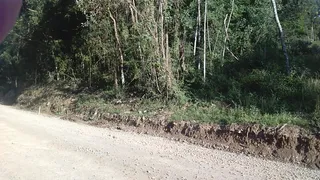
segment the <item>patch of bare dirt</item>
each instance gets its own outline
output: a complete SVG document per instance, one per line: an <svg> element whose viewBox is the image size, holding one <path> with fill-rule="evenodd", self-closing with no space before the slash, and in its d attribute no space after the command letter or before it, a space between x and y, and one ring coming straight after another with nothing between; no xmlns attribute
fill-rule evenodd
<svg viewBox="0 0 320 180"><path fill-rule="evenodd" d="M95 126L102 127L110 127L120 129L126 131L132 131L151 135L164 137L179 141L187 142L205 147L245 154L275 160L305 165L311 168L320 169L320 140L319 135L315 135L301 128L295 126L285 125L278 127L267 127L256 124L239 124L223 125L185 121L173 122L169 120L170 114L165 112L161 112L151 117L128 115L112 114L88 107L80 110L75 110L73 102L75 97L65 97L60 94L56 94L49 97L47 93L43 93L47 95L36 98L38 102L32 101L28 95L23 95L18 98L18 103L21 107L36 110L38 106L43 112L57 114L57 111L65 119L73 121L80 121ZM29 105L31 101L34 105Z"/></svg>

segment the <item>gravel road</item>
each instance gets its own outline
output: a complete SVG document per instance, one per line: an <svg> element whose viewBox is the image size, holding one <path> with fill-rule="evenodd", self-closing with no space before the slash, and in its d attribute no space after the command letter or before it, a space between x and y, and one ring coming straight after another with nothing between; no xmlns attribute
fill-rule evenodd
<svg viewBox="0 0 320 180"><path fill-rule="evenodd" d="M264 179L268 180L275 179L320 179L320 171L312 170L289 164L269 161L226 152L207 149L192 145L174 142L166 139L107 129L103 129L44 116L40 116L33 113L14 109L10 107L0 106L0 180L33 180L37 179L46 180L52 179L67 180L99 180L126 179L130 180L159 179L181 180L208 179Z"/></svg>

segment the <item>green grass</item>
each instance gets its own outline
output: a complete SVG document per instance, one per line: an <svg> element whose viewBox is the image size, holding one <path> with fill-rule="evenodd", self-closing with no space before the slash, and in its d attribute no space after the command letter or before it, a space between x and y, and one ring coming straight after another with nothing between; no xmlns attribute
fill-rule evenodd
<svg viewBox="0 0 320 180"><path fill-rule="evenodd" d="M79 112L85 109L90 109L94 108L107 113L125 114L148 117L157 114L161 109L163 110L172 112L171 119L169 120L178 121L196 121L202 123L209 123L226 124L237 123L242 124L255 123L270 126L276 126L284 124L290 124L299 126L307 129L311 121L306 118L286 112L279 113L275 114L261 113L260 110L254 107L246 108L241 107L231 108L221 107L214 104L208 104L204 103L198 104L192 104L185 108L172 103L166 104L160 101L142 100L135 102L135 109L132 111L132 105L122 104L124 105L117 105L98 97L86 95L79 99L76 106Z"/></svg>
<svg viewBox="0 0 320 180"><path fill-rule="evenodd" d="M121 108L117 108L111 103L106 102L104 99L96 97L96 96L85 95L79 97L76 103L76 111L79 112L90 109L96 109L105 112L116 114L124 113L125 109Z"/></svg>
<svg viewBox="0 0 320 180"><path fill-rule="evenodd" d="M319 97L316 110L313 115L313 118L308 118L295 114L287 112L284 110L277 113L264 113L259 109L253 106L249 106L249 108L238 106L234 108L227 107L220 102L209 103L201 101L197 101L193 103L165 102L165 101L145 99L135 99L135 101L128 103L130 99L122 99L122 103L118 104L111 98L103 94L85 94L77 95L77 100L75 103L75 112L85 112L94 109L98 110L100 112L115 114L120 114L138 116L151 117L155 115L160 115L163 113L172 114L169 120L180 121L182 120L187 121L196 121L202 123L230 124L233 123L243 124L252 123L256 123L268 126L276 126L284 124L289 124L296 125L308 129L312 126L312 121L319 123L320 111L320 99ZM319 80L309 80L307 89L313 89L310 91L318 91L319 84ZM37 90L33 90L32 93L38 95L48 91L42 88L38 88ZM59 95L63 92L59 93L55 93L55 95ZM256 98L249 98L250 101ZM266 100L266 104L270 101Z"/></svg>
<svg viewBox="0 0 320 180"><path fill-rule="evenodd" d="M162 113L158 110L170 111L172 114L170 120L177 121L196 121L202 123L228 124L235 123L243 124L254 123L270 126L276 126L284 124L290 124L299 126L305 128L309 128L310 120L301 116L285 112L275 114L261 113L261 111L255 107L247 108L240 107L232 108L221 107L214 104L204 103L198 104L194 103L184 108L172 103L167 104L160 101L140 100L131 105L125 104L119 105L95 96L85 95L87 96L81 96L76 103L77 111L81 111L94 108L100 111L109 113L133 115L138 116L144 116L146 117L155 115L157 113ZM135 107L133 111L133 106Z"/></svg>
<svg viewBox="0 0 320 180"><path fill-rule="evenodd" d="M226 124L237 123L241 124L246 123L256 123L269 126L275 126L283 124L291 124L300 126L306 128L309 124L307 119L286 112L275 114L262 114L258 109L254 107L247 109L241 107L233 108L226 108L218 107L214 105L208 106L206 107L193 105L187 108L176 110L171 117L172 120L180 121L183 120L189 120L201 122L212 123Z"/></svg>
<svg viewBox="0 0 320 180"><path fill-rule="evenodd" d="M78 99L76 103L76 112L80 112L87 109L96 109L107 113L116 114L122 114L140 116L148 117L152 116L156 113L161 110L168 109L168 107L164 102L158 101L154 101L147 99L141 100L137 100L133 102L130 103L128 99L123 102L118 104L114 102L118 100L112 100L108 98L106 99L96 95L92 95L84 94L86 95L81 95Z"/></svg>

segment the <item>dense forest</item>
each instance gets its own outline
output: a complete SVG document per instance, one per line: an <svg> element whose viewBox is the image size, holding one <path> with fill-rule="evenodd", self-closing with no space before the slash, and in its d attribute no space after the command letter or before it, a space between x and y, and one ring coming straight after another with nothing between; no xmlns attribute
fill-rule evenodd
<svg viewBox="0 0 320 180"><path fill-rule="evenodd" d="M14 29L0 46L0 83L18 87L27 82L31 84L44 84L50 82L72 82L82 87L110 90L121 93L124 97L131 94L153 100L160 99L169 102L183 103L190 102L223 102L226 106L257 110L263 114L274 114L284 112L306 117L311 122L320 123L320 0L314 0L217 0L213 1L203 0L92 0L25 0L18 20Z"/></svg>

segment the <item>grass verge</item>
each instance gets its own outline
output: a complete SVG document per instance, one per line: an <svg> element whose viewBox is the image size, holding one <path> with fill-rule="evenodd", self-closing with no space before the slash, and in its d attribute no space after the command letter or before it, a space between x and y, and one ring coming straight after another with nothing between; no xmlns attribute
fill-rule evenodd
<svg viewBox="0 0 320 180"><path fill-rule="evenodd" d="M247 108L241 107L232 107L224 106L221 102L209 103L205 103L201 102L197 103L187 103L183 104L174 102L168 103L157 100L141 99L133 97L129 98L110 98L107 94L107 92L101 92L92 94L88 93L81 93L71 95L54 87L33 87L25 91L18 99L18 104L27 104L26 108L37 110L40 106L45 107L49 105L48 110L57 115L65 115L71 108L76 113L85 113L94 110L105 113L136 116L143 117L157 117L162 116L171 121L194 121L202 123L212 123L224 125L233 123L244 124L260 124L268 126L277 126L285 124L296 125L309 130L319 132L319 123L313 123L312 117L304 116L301 114L293 114L285 111L278 113L270 114L261 112L258 108L254 107ZM317 113L314 117L320 117ZM53 104L55 107L51 108ZM319 113L320 111L320 104L319 106Z"/></svg>
<svg viewBox="0 0 320 180"><path fill-rule="evenodd" d="M233 108L220 106L216 104L202 103L195 103L183 105L178 105L174 103L166 103L159 101L144 100L110 101L95 97L94 96L90 97L86 96L86 98L79 98L76 106L79 112L86 108L94 108L104 112L119 114L125 114L139 116L145 116L145 117L157 115L166 112L170 112L170 120L175 121L196 121L202 123L214 123L224 125L235 123L242 124L255 123L270 126L277 126L285 124L296 125L310 130L311 123L310 119L301 115L284 112L273 114L263 113L257 108L253 107L249 108L237 107Z"/></svg>
<svg viewBox="0 0 320 180"><path fill-rule="evenodd" d="M184 109L179 109L175 110L171 117L172 120L192 120L201 122L212 123L226 124L237 123L241 124L246 123L255 123L264 125L269 126L276 126L284 124L290 124L299 126L305 128L309 128L309 120L300 116L284 112L276 114L264 114L259 111L260 110L252 106L249 110L242 107L230 108L217 107L217 106L213 104L210 106L204 107L206 106L198 106L194 104L189 107Z"/></svg>

